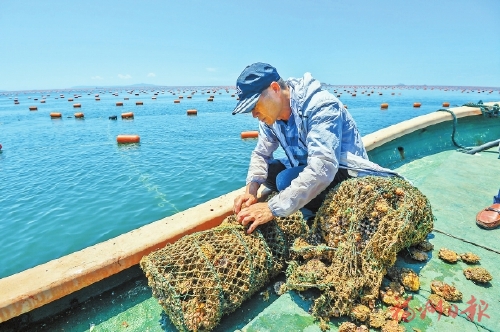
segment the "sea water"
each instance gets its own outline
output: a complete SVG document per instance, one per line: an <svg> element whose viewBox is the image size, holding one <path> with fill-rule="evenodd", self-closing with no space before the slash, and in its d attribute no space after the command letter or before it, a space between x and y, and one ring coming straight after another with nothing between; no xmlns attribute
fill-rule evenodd
<svg viewBox="0 0 500 332"><path fill-rule="evenodd" d="M136 89L131 95L124 89L61 90L0 93L0 143L3 147L0 153L0 278L16 273L106 240L209 200L244 186L250 154L257 140L241 140L241 131L258 130L258 121L249 114L232 116L231 112L236 104L234 89L206 93L206 88L156 88ZM410 118L436 111L446 101L455 106L470 102L500 100L499 91L454 89L357 87L356 97L352 97L354 87L329 87L349 109L363 135ZM135 134L140 136L140 144L118 145L115 138L121 134ZM121 120L120 113L134 112L134 120ZM187 109L198 109L198 116L186 116ZM62 119L51 119L50 112L62 112ZM76 112L84 112L84 119L77 119L72 115ZM381 110L380 103L389 103L389 109ZM421 102L421 108L413 108L413 102ZM38 111L29 111L29 106L37 106ZM212 103L206 100L211 95L215 95ZM180 104L173 102L183 94ZM111 115L117 115L118 120L109 120ZM75 103L81 104L81 108L72 108ZM139 100L144 102L142 106L135 106ZM99 94L100 101L95 101L95 94ZM123 106L116 106L116 102L123 102ZM186 97L195 91L190 100Z"/></svg>

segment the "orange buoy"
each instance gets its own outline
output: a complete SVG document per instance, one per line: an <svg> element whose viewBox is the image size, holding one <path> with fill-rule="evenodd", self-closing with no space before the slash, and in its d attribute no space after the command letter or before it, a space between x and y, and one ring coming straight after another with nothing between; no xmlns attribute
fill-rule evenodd
<svg viewBox="0 0 500 332"><path fill-rule="evenodd" d="M37 106L29 106L29 110L32 111L37 111Z"/></svg>
<svg viewBox="0 0 500 332"><path fill-rule="evenodd" d="M209 102L211 102L215 99L213 98L208 98L207 101Z"/></svg>
<svg viewBox="0 0 500 332"><path fill-rule="evenodd" d="M183 99L183 96L181 95L178 96L179 99Z"/></svg>
<svg viewBox="0 0 500 332"><path fill-rule="evenodd" d="M258 138L258 131L244 131L246 132L241 132L241 137L242 139L253 138Z"/></svg>
<svg viewBox="0 0 500 332"><path fill-rule="evenodd" d="M443 102L442 105L444 107L449 107L450 106L449 102Z"/></svg>
<svg viewBox="0 0 500 332"><path fill-rule="evenodd" d="M76 108L81 108L81 104L79 103L75 104L73 104L73 107Z"/></svg>
<svg viewBox="0 0 500 332"><path fill-rule="evenodd" d="M197 115L197 110L193 109L189 109L191 110L187 110L187 115Z"/></svg>
<svg viewBox="0 0 500 332"><path fill-rule="evenodd" d="M192 99L192 96L190 95L187 96L188 99Z"/></svg>
<svg viewBox="0 0 500 332"><path fill-rule="evenodd" d="M142 101L138 101L137 100L136 105L143 105L143 102Z"/></svg>
<svg viewBox="0 0 500 332"><path fill-rule="evenodd" d="M60 118L62 117L61 113L60 113L52 112L54 113L50 113L50 117L53 118Z"/></svg>
<svg viewBox="0 0 500 332"><path fill-rule="evenodd" d="M123 106L123 102L116 102L116 106Z"/></svg>
<svg viewBox="0 0 500 332"><path fill-rule="evenodd" d="M353 92L352 97L356 97L356 93L354 93Z"/></svg>
<svg viewBox="0 0 500 332"><path fill-rule="evenodd" d="M84 118L84 114L80 112L74 114L75 118Z"/></svg>
<svg viewBox="0 0 500 332"><path fill-rule="evenodd" d="M178 100L174 100L174 103L180 103L180 100L176 99Z"/></svg>
<svg viewBox="0 0 500 332"><path fill-rule="evenodd" d="M122 113L121 115L122 119L133 118L134 118L134 116L133 112L129 112L125 113Z"/></svg>
<svg viewBox="0 0 500 332"><path fill-rule="evenodd" d="M416 101L413 105L414 108L419 108L421 105L421 103L417 102Z"/></svg>
<svg viewBox="0 0 500 332"><path fill-rule="evenodd" d="M138 143L140 142L140 136L136 135L118 135L117 138L117 143L121 144Z"/></svg>
<svg viewBox="0 0 500 332"><path fill-rule="evenodd" d="M382 103L381 105L381 109L387 109L389 105L388 103Z"/></svg>

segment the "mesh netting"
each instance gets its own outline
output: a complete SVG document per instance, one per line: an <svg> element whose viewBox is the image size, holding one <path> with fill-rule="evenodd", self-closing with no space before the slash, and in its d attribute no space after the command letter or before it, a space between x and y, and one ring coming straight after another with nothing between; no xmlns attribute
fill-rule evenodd
<svg viewBox="0 0 500 332"><path fill-rule="evenodd" d="M370 298L378 298L379 289L387 268L395 264L397 254L400 250L422 242L433 228L433 218L430 203L420 191L403 179L368 176L346 180L330 192L316 216L312 230L316 237L302 238L296 240L291 250L293 260L288 266L286 287L290 289L303 290L314 287L322 290L321 294L313 303L312 312L316 317L326 318L349 314L354 304Z"/></svg>
<svg viewBox="0 0 500 332"><path fill-rule="evenodd" d="M320 319L350 314L354 305L378 298L381 282L389 267L393 265L400 250L422 242L433 228L433 216L429 202L421 192L401 178L363 177L346 180L329 193L317 214L311 230L303 219L300 211L286 218L277 218L257 228L251 235L247 235L245 227L238 224L234 215L227 218L219 227L187 236L143 258L140 264L157 299L178 329L182 331L211 330L218 324L222 316L233 311L273 277L286 270L287 280L284 288L302 290L315 287L322 293L313 303L312 313Z"/></svg>
<svg viewBox="0 0 500 332"><path fill-rule="evenodd" d="M308 228L300 212L286 218L278 218L260 227L250 235L246 235L246 229L238 224L234 215L226 218L220 226L213 229L186 236L175 242L144 257L139 264L148 278L148 283L153 290L153 294L179 330L186 331L211 330L218 324L222 315L232 312L274 276L283 271L289 255L290 243L307 232Z"/></svg>

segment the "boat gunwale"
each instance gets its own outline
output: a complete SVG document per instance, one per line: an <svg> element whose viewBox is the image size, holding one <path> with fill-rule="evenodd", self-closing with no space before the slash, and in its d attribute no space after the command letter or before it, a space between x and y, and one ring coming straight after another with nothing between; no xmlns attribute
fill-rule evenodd
<svg viewBox="0 0 500 332"><path fill-rule="evenodd" d="M244 187L181 212L154 222L108 240L4 278L0 279L0 324L8 320L62 298L138 264L141 258L149 253L175 241L185 235L214 227L220 224L224 218L232 213L234 198L245 191ZM435 112L398 123L362 137L367 151L372 150L388 142L420 129L443 122L453 120L452 115L446 112ZM476 107L462 107L450 108L457 118L481 115L481 110ZM484 105L491 106L496 102L491 102Z"/></svg>

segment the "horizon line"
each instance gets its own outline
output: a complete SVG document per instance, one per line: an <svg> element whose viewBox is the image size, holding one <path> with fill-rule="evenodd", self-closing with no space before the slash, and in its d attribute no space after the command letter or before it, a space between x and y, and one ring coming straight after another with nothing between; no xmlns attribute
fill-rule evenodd
<svg viewBox="0 0 500 332"><path fill-rule="evenodd" d="M127 85L94 86L75 86L67 88L30 89L18 90L0 90L0 93L25 92L61 91L74 90L82 91L83 90L87 91L89 90L104 89L119 88L123 89L128 88L183 88L208 88L231 89L235 89L235 85L159 85L142 83L137 84ZM423 87L454 88L477 89L489 89L500 90L500 87L464 85L439 85L417 84L406 84L402 83L394 84L339 84L321 83L322 86L359 88L360 87Z"/></svg>

